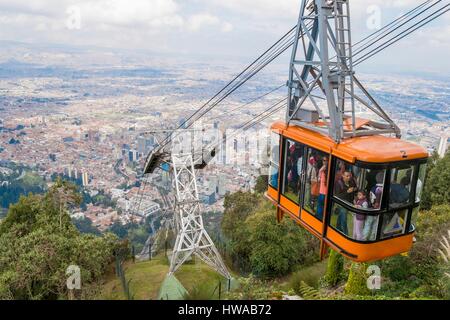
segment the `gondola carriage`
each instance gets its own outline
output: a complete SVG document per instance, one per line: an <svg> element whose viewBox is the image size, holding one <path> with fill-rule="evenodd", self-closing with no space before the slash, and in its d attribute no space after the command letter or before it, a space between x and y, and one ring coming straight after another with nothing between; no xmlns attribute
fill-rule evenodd
<svg viewBox="0 0 450 320"><path fill-rule="evenodd" d="M422 147L396 138L375 135L347 139L338 144L327 136L298 126L287 126L282 121L271 126L271 164L267 196L277 207L277 216L279 220L286 214L322 241L322 248L330 247L352 260L360 262L377 260L409 251L413 243L416 221L425 177L428 154Z"/></svg>
<svg viewBox="0 0 450 320"><path fill-rule="evenodd" d="M401 130L358 80L353 69L353 50L351 34L349 0L302 0L295 38L301 39L294 42L289 71L286 120L271 125L271 159L267 197L276 205L278 221L286 214L321 240L321 257L325 256L328 246L353 261L361 262L378 260L409 251L414 241L415 223L417 218L426 170L428 154L424 148L401 139Z"/></svg>

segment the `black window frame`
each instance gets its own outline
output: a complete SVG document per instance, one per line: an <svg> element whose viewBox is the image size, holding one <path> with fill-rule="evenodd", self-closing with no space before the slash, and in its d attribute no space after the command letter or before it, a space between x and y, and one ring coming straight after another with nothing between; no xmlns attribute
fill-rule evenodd
<svg viewBox="0 0 450 320"><path fill-rule="evenodd" d="M416 189L417 183L419 164L417 163L411 163L408 165L414 169L411 184L411 189L409 193L409 199L408 203L402 206L396 207L391 207L390 198L389 200L387 204L388 204L388 211L399 211L406 208L411 207L415 202ZM390 174L389 181L389 194L390 196L391 188L390 190L392 177ZM392 175L393 168L394 169L398 169L398 163L397 166L392 166L389 170Z"/></svg>
<svg viewBox="0 0 450 320"><path fill-rule="evenodd" d="M328 183L330 197L327 206L328 213L332 208L335 202L336 203L352 213L375 216L379 216L377 230L377 235L375 240L366 241L356 240L338 230L331 225L331 214L327 214L327 228L330 228L350 241L357 243L367 244L385 241L404 236L414 233L416 229L414 225L411 226L412 214L414 209L420 206L420 202L416 202L416 188L420 165L428 163L428 158L399 161L388 163L370 163L357 161L353 164L340 158L333 156L331 162L331 177L333 184ZM389 192L383 192L382 204L380 210L374 211L362 210L354 207L346 202L334 196L334 186L337 161L343 161L347 164L369 169L386 169L384 189ZM407 164L414 165L413 179L411 187L410 200L407 205L395 208L390 208L389 203L392 169L402 165L406 166ZM381 239L381 235L384 217L388 213L402 211L408 209L405 225L405 229L404 233Z"/></svg>
<svg viewBox="0 0 450 320"><path fill-rule="evenodd" d="M287 142L290 141L300 145L303 147L303 162L302 167L305 168L305 163L306 157L305 153L308 147L308 146L300 142L286 136L282 136L282 148L280 168L282 167L282 170L280 169L281 174L280 179L281 188L279 190L280 194L289 201L301 208L303 200L304 180L304 175L299 175L300 182L301 181L297 199L299 200L296 202L290 198L286 196L285 191L285 179L287 178L285 173L286 169L286 164L285 162L287 158L286 156L287 152Z"/></svg>
<svg viewBox="0 0 450 320"><path fill-rule="evenodd" d="M423 162L417 163L416 169L415 172L416 173L414 179L414 196L413 201L414 205L420 206L421 201L423 197L423 193L425 185L426 175L426 171L428 168L428 160L427 162ZM420 170L422 165L425 165L425 174L424 178L422 182L421 198L419 202L416 202L417 194L417 184L419 180Z"/></svg>
<svg viewBox="0 0 450 320"><path fill-rule="evenodd" d="M276 132L272 131L271 130L269 140L270 138L270 150L269 165L268 180L268 184L270 187L278 192L280 192L280 175L282 174L281 170L282 154L281 155L282 149L281 143L282 141L282 135ZM277 179L277 183L278 187L273 186L271 183L271 168L276 165L273 161L273 157L272 153L273 153L272 139L272 135L278 135L278 145L279 149L278 154L279 156L277 168L278 175Z"/></svg>

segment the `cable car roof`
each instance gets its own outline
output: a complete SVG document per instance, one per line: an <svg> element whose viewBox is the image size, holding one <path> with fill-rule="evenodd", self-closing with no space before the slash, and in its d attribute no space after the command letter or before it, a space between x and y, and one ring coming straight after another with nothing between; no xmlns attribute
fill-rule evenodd
<svg viewBox="0 0 450 320"><path fill-rule="evenodd" d="M364 136L345 139L339 144L332 140L329 136L294 125L286 127L286 123L281 121L273 124L271 129L276 132L294 140L301 142L328 153L330 153L351 163L358 161L370 163L383 163L428 158L428 151L422 147L404 140L380 135Z"/></svg>

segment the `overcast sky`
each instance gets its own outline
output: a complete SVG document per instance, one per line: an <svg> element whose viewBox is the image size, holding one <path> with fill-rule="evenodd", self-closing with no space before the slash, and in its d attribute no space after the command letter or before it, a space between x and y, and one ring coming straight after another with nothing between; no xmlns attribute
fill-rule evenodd
<svg viewBox="0 0 450 320"><path fill-rule="evenodd" d="M12 40L24 42L52 44L87 45L132 49L144 49L161 53L165 52L187 54L194 56L211 55L253 58L269 46L296 23L300 0L31 0L0 0L0 40ZM436 21L381 55L364 65L368 70L423 71L450 73L450 14L448 13ZM380 8L382 26L424 0L351 0L354 39L359 39L364 35L375 31L368 28L367 22L372 16L374 5ZM445 0L441 3L449 3Z"/></svg>

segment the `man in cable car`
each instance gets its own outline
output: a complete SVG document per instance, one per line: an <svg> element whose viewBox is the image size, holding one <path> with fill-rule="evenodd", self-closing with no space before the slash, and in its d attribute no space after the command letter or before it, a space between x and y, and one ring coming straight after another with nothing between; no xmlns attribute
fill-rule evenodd
<svg viewBox="0 0 450 320"><path fill-rule="evenodd" d="M337 182L335 186L335 195L339 198L353 205L353 203L357 189L353 177L352 173L349 171L345 171L342 176ZM344 233L344 234L348 235L347 220L347 210L342 207L338 207L338 212L337 229Z"/></svg>

